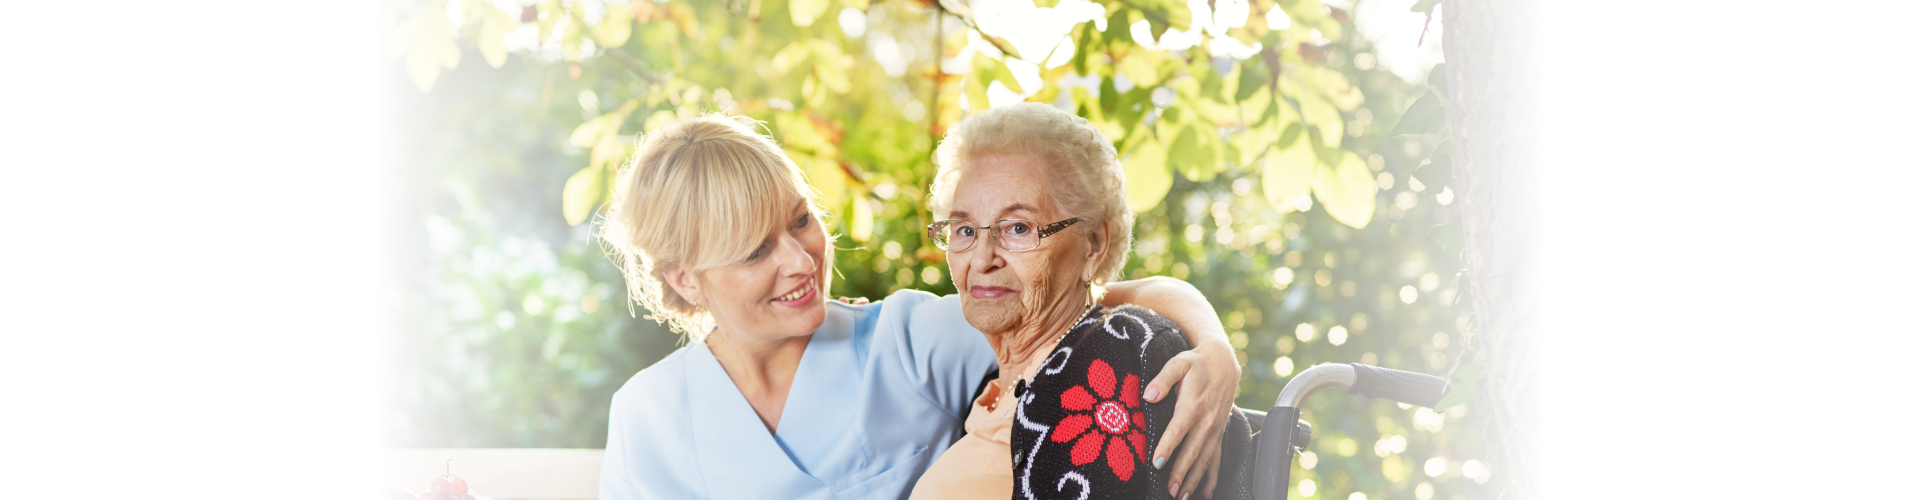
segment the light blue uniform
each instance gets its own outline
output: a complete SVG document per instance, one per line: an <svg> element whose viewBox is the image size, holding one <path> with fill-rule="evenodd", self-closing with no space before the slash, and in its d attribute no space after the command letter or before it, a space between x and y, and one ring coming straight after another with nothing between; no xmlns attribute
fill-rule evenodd
<svg viewBox="0 0 1922 500"><path fill-rule="evenodd" d="M856 307L829 301L825 323L813 335L802 358L775 432L772 436L703 342L684 347L634 376L614 395L599 494L605 500L692 498L719 499L904 499L918 478L961 432L962 415L978 382L996 363L986 339L962 317L958 299L909 290L898 292L878 302Z"/></svg>

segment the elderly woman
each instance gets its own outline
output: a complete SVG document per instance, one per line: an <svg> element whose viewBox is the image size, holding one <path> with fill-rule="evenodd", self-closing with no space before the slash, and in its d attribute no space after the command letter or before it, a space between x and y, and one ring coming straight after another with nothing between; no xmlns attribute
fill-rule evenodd
<svg viewBox="0 0 1922 500"><path fill-rule="evenodd" d="M1161 470L1161 459L1150 460L1146 443L1158 442L1173 420L1174 398L1145 402L1138 389L1188 346L1176 324L1148 309L1131 305L1103 306L1099 294L1126 261L1133 219L1124 194L1124 177L1110 141L1082 118L1041 103L1022 103L971 116L954 126L935 154L938 167L930 204L939 221L929 225L929 237L945 251L966 320L986 336L999 368L999 378L975 400L962 437L934 464L913 491L913 498L1185 498L1195 485ZM1240 466L1250 443L1245 420L1238 420L1224 439L1232 467L1222 467L1228 487L1214 493L1214 498L1245 496L1248 480Z"/></svg>
<svg viewBox="0 0 1922 500"><path fill-rule="evenodd" d="M995 366L995 352L963 318L956 298L903 290L873 304L851 305L827 301L832 254L815 193L778 146L743 119L709 116L680 121L649 132L629 165L621 171L600 235L624 272L633 298L693 341L633 377L614 396L599 496L604 499L675 498L903 498L922 473L958 436L974 393ZM1143 389L1130 386L1129 400L1161 401L1178 380L1191 435L1205 436L1226 424L1218 413L1233 400L1238 367L1210 307L1189 285L1171 280L1116 284L1115 299L1149 303L1180 314L1177 323L1205 333L1190 339L1202 349L1180 354L1189 360ZM1175 451L1200 475L1214 462L1213 440L1172 438L1151 451L1164 457Z"/></svg>

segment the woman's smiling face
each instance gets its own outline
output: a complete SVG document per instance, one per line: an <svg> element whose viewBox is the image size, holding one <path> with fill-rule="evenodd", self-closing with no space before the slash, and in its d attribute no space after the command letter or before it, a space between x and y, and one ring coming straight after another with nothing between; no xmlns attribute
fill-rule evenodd
<svg viewBox="0 0 1922 500"><path fill-rule="evenodd" d="M1083 274L1092 273L1092 264L1084 258L1090 249L1081 227L1072 227L1042 241L1038 249L1014 253L1001 248L985 229L965 251L947 253L950 271L961 298L964 315L973 326L986 333L1004 332L1039 318L1053 307L1063 304L1081 306ZM978 227L1006 219L1029 219L1041 226L1074 216L1060 213L1040 160L1024 154L996 154L975 158L957 182L948 213L936 215L941 218L966 220Z"/></svg>
<svg viewBox="0 0 1922 500"><path fill-rule="evenodd" d="M696 278L698 289L692 292L681 290L684 295L700 297L700 304L714 317L717 327L730 335L746 335L767 338L791 337L811 334L823 324L825 317L827 234L821 223L804 200L790 202L793 208L783 224L768 229L759 247L745 260L736 264L702 271Z"/></svg>

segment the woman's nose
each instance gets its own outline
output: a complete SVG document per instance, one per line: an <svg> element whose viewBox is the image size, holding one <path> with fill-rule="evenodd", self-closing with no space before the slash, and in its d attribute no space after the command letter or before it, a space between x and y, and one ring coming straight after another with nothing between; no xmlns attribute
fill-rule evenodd
<svg viewBox="0 0 1922 500"><path fill-rule="evenodd" d="M971 267L978 272L985 272L997 268L998 254L1001 250L991 236L983 233L977 238L972 247L967 252Z"/></svg>
<svg viewBox="0 0 1922 500"><path fill-rule="evenodd" d="M788 274L809 274L815 272L816 264L812 255L808 252L803 244L791 235L784 236L778 240L776 255L777 261L781 266L783 271Z"/></svg>

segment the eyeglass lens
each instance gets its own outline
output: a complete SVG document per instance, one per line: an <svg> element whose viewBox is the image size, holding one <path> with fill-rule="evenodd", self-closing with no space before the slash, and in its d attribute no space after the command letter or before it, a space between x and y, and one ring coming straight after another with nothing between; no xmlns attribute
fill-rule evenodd
<svg viewBox="0 0 1922 500"><path fill-rule="evenodd" d="M1026 220L1003 220L995 222L988 230L993 231L999 247L1013 251L1025 251L1038 247L1040 238L1034 222ZM939 246L949 251L964 251L972 247L978 234L979 227L963 221L946 221L936 226L930 235Z"/></svg>

